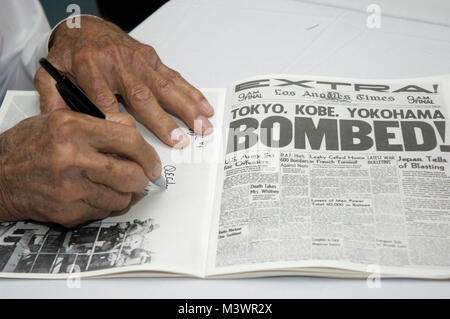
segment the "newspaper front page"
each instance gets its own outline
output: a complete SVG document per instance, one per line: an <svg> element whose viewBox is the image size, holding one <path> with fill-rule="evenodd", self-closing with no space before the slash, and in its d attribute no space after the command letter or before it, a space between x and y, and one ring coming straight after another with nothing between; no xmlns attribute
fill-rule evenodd
<svg viewBox="0 0 450 319"><path fill-rule="evenodd" d="M299 261L342 261L355 264L434 269L449 271L450 261L450 137L448 133L449 100L444 97L444 88L448 93L449 85L445 77L401 80L376 81L275 75L256 77L238 82L229 90L226 108L230 128L228 137L223 176L223 183L214 267L225 269L236 266Z"/></svg>

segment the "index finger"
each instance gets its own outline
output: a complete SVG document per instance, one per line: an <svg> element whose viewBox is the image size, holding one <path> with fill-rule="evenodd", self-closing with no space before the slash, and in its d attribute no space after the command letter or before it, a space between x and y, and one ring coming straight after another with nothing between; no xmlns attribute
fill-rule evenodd
<svg viewBox="0 0 450 319"><path fill-rule="evenodd" d="M40 99L40 105L41 113L44 114L58 109L62 109L66 108L66 104L60 95L56 87L56 82L41 66L36 73L35 77L34 82L36 88L39 93Z"/></svg>
<svg viewBox="0 0 450 319"><path fill-rule="evenodd" d="M88 122L87 120L85 131L88 135L87 140L89 141L89 145L101 152L106 153L116 154L127 159L135 162L141 166L147 176L151 179L157 179L161 174L161 162L159 157L154 148L149 144L145 140L135 127L90 117Z"/></svg>
<svg viewBox="0 0 450 319"><path fill-rule="evenodd" d="M206 117L210 117L214 115L214 110L204 95L187 81L177 72L168 67L164 63L160 62L160 66L157 71L166 77L166 78L177 79L177 84L182 88L186 95L190 96L193 101L200 105L200 110Z"/></svg>

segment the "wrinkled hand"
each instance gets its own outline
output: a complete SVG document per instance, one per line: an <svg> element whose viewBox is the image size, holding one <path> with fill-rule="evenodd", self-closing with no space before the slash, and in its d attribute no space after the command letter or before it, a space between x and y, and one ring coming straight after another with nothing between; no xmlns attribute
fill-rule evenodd
<svg viewBox="0 0 450 319"><path fill-rule="evenodd" d="M114 24L92 17L83 16L81 20L81 28L69 29L65 23L61 24L54 34L48 59L54 66L74 80L104 112L119 112L119 106L116 94L120 96L130 113L168 145L181 148L190 143L187 136L166 112L177 116L198 133L206 135L212 131L212 125L208 119L214 112L212 108L203 95L180 76L180 74L164 65L153 48L136 41ZM54 80L40 67L35 78L35 85L41 96L41 112L46 113L66 106L56 90Z"/></svg>
<svg viewBox="0 0 450 319"><path fill-rule="evenodd" d="M0 136L0 221L14 221L30 219L43 222L55 222L67 227L72 227L85 222L104 218L126 212L142 193L150 180L161 176L161 163L154 149L147 143L136 129L134 120L130 115L108 113L111 122L66 110L59 110L48 114L26 119Z"/></svg>

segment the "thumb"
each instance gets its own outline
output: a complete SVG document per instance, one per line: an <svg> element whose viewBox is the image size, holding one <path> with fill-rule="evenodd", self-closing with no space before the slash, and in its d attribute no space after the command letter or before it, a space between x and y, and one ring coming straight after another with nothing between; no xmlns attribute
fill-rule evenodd
<svg viewBox="0 0 450 319"><path fill-rule="evenodd" d="M48 113L58 109L66 108L66 104L60 95L58 91L55 86L56 82L41 66L37 72L34 80L35 86L40 96L40 108L42 114Z"/></svg>
<svg viewBox="0 0 450 319"><path fill-rule="evenodd" d="M104 114L108 117L109 121L110 120L117 123L129 126L136 127L136 123L134 118L130 115L125 113L117 112L109 112Z"/></svg>

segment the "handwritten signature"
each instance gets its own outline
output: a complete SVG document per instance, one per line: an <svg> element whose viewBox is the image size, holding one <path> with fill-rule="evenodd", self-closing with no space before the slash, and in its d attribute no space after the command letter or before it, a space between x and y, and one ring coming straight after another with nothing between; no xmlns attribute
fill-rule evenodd
<svg viewBox="0 0 450 319"><path fill-rule="evenodd" d="M170 185L174 185L176 184L175 180L175 176L176 166L172 165L165 165L163 168L163 170L166 181L167 189L169 186Z"/></svg>

